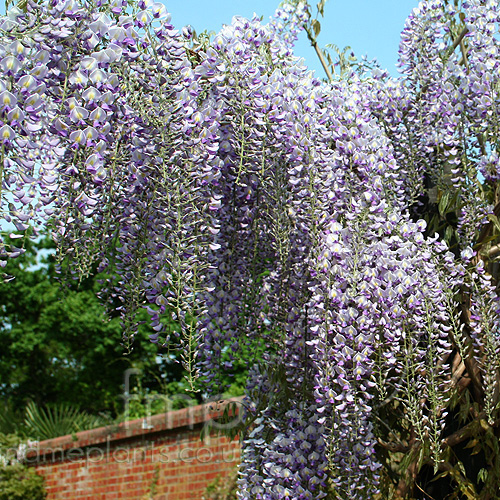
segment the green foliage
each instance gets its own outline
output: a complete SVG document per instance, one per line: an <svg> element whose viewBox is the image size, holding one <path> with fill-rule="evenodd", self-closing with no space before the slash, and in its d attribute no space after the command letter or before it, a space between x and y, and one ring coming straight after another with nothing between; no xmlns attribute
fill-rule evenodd
<svg viewBox="0 0 500 500"><path fill-rule="evenodd" d="M0 468L0 500L44 500L47 495L44 486L44 478L36 474L35 470L20 464L12 464Z"/></svg>
<svg viewBox="0 0 500 500"><path fill-rule="evenodd" d="M3 345L0 360L0 399L5 408L0 417L0 432L21 434L40 439L70 433L93 426L102 419L93 418L93 423L89 423L91 416L103 413L122 418L138 418L182 407L183 398L179 397L166 402L166 396L185 394L189 389L182 367L171 355L158 353L158 346L149 341L148 313L139 311L139 319L143 321L130 353L125 356L122 341L122 328L118 317L107 317L105 308L96 296L99 276L85 279L79 284L62 287L58 280L52 255L52 243L47 239L41 239L37 243L26 241L26 254L8 262L4 270L11 280L0 284L0 341ZM246 368L240 364L223 382L228 386L227 397L242 395L246 374ZM78 409L82 409L75 425L61 424L57 432L50 422L52 418L61 422L63 414L76 413ZM135 374L130 380L128 405L124 397L124 377L128 369L133 369ZM24 422L24 410L31 400L30 409L26 429ZM41 425L35 424L31 417Z"/></svg>
<svg viewBox="0 0 500 500"><path fill-rule="evenodd" d="M23 416L21 412L15 412L9 404L5 404L3 407L2 412L0 412L0 438L1 438L2 435L6 435L19 433L19 426L23 419ZM0 448L2 445L2 440L0 439Z"/></svg>
<svg viewBox="0 0 500 500"><path fill-rule="evenodd" d="M224 476L220 475L209 484L204 495L203 500L236 500L236 493L237 469L235 469Z"/></svg>
<svg viewBox="0 0 500 500"><path fill-rule="evenodd" d="M122 411L124 404L122 397L125 371L130 368L140 369L142 385L158 392L162 391L164 383L174 383L183 379L181 366L167 357L159 358L157 346L150 343L148 326L142 325L131 353L125 357L122 344L122 331L119 318L107 318L105 309L96 296L97 285L96 278L88 279L79 284L62 288L57 278L48 240L41 240L37 243L27 242L26 254L8 263L4 271L13 279L0 284L0 340L2 344L2 355L0 359L0 399L15 413L22 413L27 403L33 400L37 405L65 403L94 414L104 411L117 415ZM149 315L142 310L140 320L147 321Z"/></svg>
<svg viewBox="0 0 500 500"><path fill-rule="evenodd" d="M46 496L44 481L43 477L37 475L34 470L16 461L14 450L17 450L22 441L20 437L14 434L5 434L0 431L0 500L44 500Z"/></svg>
<svg viewBox="0 0 500 500"><path fill-rule="evenodd" d="M44 408L38 406L31 401L26 408L25 426L27 434L32 438L39 440L49 439L82 431L98 427L105 423L104 419L78 410L78 408L65 403L55 405Z"/></svg>

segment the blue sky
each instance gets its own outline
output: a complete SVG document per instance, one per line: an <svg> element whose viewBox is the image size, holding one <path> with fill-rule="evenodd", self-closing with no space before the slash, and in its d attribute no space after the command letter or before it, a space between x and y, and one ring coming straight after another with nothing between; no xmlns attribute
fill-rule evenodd
<svg viewBox="0 0 500 500"><path fill-rule="evenodd" d="M327 0L325 8L325 18L319 18L322 26L319 43L322 47L329 43L333 43L342 48L350 44L357 56L367 55L369 59L377 58L382 67L386 68L393 76L397 76L396 64L400 33L411 10L418 5L419 0ZM218 31L223 24L229 24L234 15L251 18L255 12L266 22L279 4L281 0L161 0L172 15L172 22L178 29L190 24L199 32L206 30ZM310 68L316 70L318 76L323 77L323 71L317 58L306 37L302 34L295 49L296 55L303 57ZM0 15L5 12L4 2L0 0ZM311 0L310 4L314 6L317 0Z"/></svg>
<svg viewBox="0 0 500 500"><path fill-rule="evenodd" d="M381 66L388 69L392 75L397 76L396 63L400 36L405 20L413 8L418 5L418 0L328 0L325 7L325 17L320 20L322 27L319 41L320 47L332 42L341 48L350 45L358 56L366 54L369 59L377 58ZM172 22L178 29L190 23L198 33L206 29L216 31L224 24L229 24L234 14L251 18L254 12L267 21L279 4L279 0L163 0L172 17ZM321 78L323 73L314 51L304 35L299 40L295 51L298 56L303 57L310 68L315 70ZM316 5L314 0L309 4Z"/></svg>

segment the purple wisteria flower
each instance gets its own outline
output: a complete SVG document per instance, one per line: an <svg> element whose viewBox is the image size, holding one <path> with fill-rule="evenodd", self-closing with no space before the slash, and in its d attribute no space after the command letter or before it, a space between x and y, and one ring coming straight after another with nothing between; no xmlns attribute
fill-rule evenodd
<svg viewBox="0 0 500 500"><path fill-rule="evenodd" d="M162 3L146 1L79 2L75 0L28 1L25 11L15 8L0 18L0 126L3 218L19 231L37 236L37 226L50 226L71 278L97 271L104 273L102 297L123 316L124 342L129 348L137 329L136 313L145 306L151 318L151 340L179 357L191 383L198 376L208 392L223 393L222 374L236 370L234 360L245 361L249 369L238 495L243 499L375 498L383 485L386 419L398 419L397 447L410 461L422 451L438 470L444 460L443 430L451 404L468 383L476 386L474 403L491 427L498 421L499 307L497 274L500 169L498 160L499 12L495 1L470 0L458 8L443 0L423 1L411 14L401 35L399 80L376 68L368 79L354 74L324 84L293 55L293 42L310 17L307 3L284 3L269 24L237 17L212 38L200 44L190 27L177 31ZM0 264L24 251L18 236L2 240Z"/></svg>

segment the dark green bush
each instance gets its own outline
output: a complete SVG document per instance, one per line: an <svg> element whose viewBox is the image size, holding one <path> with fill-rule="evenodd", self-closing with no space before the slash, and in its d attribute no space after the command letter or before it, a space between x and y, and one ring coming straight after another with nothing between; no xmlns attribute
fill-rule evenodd
<svg viewBox="0 0 500 500"><path fill-rule="evenodd" d="M44 485L44 478L36 474L35 470L18 463L0 467L0 500L45 500L47 494Z"/></svg>
<svg viewBox="0 0 500 500"><path fill-rule="evenodd" d="M5 434L0 431L0 500L44 500L47 494L45 489L44 478L36 474L35 470L24 465L16 460L16 450L25 440L19 435L13 433Z"/></svg>

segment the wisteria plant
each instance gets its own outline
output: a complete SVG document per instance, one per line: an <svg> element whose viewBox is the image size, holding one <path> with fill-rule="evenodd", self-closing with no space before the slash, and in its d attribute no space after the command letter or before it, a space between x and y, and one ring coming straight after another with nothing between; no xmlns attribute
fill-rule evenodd
<svg viewBox="0 0 500 500"><path fill-rule="evenodd" d="M155 332L151 340L183 362L189 382L199 379L207 392L222 393L221 378L244 360L249 368L238 487L240 499L321 499L458 498L489 500L500 498L500 333L499 329L500 183L500 5L494 0L425 0L410 14L402 34L399 57L400 79L374 66L341 64L341 73L315 42L320 26L307 3L285 2L268 24L236 17L215 36L196 36L191 28L175 29L163 4L148 0L29 0L11 8L0 20L0 76L1 201L4 235L1 264L23 252L23 238L35 237L40 227L49 227L58 244L61 273L71 280L98 271L106 274L102 296L123 317L124 345L131 346L136 326L135 312L146 306ZM304 28L327 71L327 80L318 79L293 54L293 43Z"/></svg>

